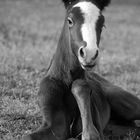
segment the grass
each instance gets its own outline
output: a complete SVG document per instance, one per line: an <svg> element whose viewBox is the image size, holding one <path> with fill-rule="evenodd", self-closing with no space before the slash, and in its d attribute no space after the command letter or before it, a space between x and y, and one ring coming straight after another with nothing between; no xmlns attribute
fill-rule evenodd
<svg viewBox="0 0 140 140"><path fill-rule="evenodd" d="M40 81L46 74L47 68L50 60L55 50L64 19L64 10L59 1L46 1L42 0L41 2L32 0L28 1L16 1L9 0L5 1L0 1L0 140L19 140L23 136L37 129L41 123L41 117L38 105L37 94ZM140 11L138 5L132 5L112 5L105 11L106 23L107 28L103 31L101 45L101 50L102 50L100 63L100 67L102 75L114 83L140 97L140 54L140 17L139 19Z"/></svg>

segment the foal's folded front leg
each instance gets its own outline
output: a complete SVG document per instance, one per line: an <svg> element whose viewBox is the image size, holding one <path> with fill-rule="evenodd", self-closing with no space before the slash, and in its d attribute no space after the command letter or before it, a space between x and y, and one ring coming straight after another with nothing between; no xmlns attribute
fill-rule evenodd
<svg viewBox="0 0 140 140"><path fill-rule="evenodd" d="M39 101L40 106L43 116L43 123L41 127L35 132L24 137L23 138L22 140L65 140L68 138L69 134L69 129L70 121L69 117L70 117L66 111L65 106L63 103L63 96L65 92L65 89L63 85L60 81L55 80L48 77L45 77L41 83L39 92L39 96L40 102Z"/></svg>
<svg viewBox="0 0 140 140"><path fill-rule="evenodd" d="M82 140L95 140L100 138L99 133L95 127L92 120L91 109L90 104L91 106L90 99L90 91L91 91L87 83L85 82L87 81L81 80L77 80L73 83L72 88L72 92L76 100L80 111L82 122L83 131L82 134Z"/></svg>

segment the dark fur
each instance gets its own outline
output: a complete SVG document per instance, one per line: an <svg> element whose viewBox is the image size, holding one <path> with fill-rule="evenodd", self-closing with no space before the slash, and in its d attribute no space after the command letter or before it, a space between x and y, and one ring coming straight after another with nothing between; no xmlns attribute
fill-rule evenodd
<svg viewBox="0 0 140 140"><path fill-rule="evenodd" d="M66 8L74 2L79 0L62 0Z"/></svg>
<svg viewBox="0 0 140 140"><path fill-rule="evenodd" d="M88 1L92 1L90 2L96 3L96 4L100 9L101 11L105 9L104 8L110 4L111 0L86 0ZM72 4L74 3L72 2L83 1L81 0L62 0L62 1L64 4L66 8Z"/></svg>
<svg viewBox="0 0 140 140"><path fill-rule="evenodd" d="M126 91L118 87L113 85L109 82L95 73L82 70L77 57L77 49L74 43L76 42L72 40L72 36L68 27L67 20L67 14L65 19L64 26L60 38L56 52L54 56L47 75L42 81L40 85L39 95L40 105L43 117L43 124L39 130L23 138L23 140L65 140L71 137L75 138L78 134L82 132L83 118L84 115L79 115L85 111L88 119L84 120L88 125L90 129L86 129L86 133L81 136L85 135L87 140L103 139L103 131L110 117L116 121L131 121L135 119L140 119L140 100ZM106 5L108 5L108 1L102 2L101 9ZM73 33L77 31L77 27L74 28ZM82 123L80 122L82 117ZM67 3L64 4L67 5Z"/></svg>
<svg viewBox="0 0 140 140"><path fill-rule="evenodd" d="M91 0L94 2L95 1L101 10L105 10L103 9L110 4L111 0Z"/></svg>

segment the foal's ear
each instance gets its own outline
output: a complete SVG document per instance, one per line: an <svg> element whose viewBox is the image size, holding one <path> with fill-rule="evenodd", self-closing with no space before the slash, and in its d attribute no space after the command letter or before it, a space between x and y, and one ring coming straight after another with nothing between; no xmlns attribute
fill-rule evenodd
<svg viewBox="0 0 140 140"><path fill-rule="evenodd" d="M77 0L62 0L63 4L64 3L66 9L69 5L72 5L70 4L76 1Z"/></svg>
<svg viewBox="0 0 140 140"><path fill-rule="evenodd" d="M91 1L92 2L93 1L93 2L96 2L98 5L100 9L100 10L104 10L105 7L108 6L111 1L111 0L87 0L87 1ZM64 3L66 9L68 6L71 5L71 3L75 2L75 1L80 1L80 0L62 0L63 3ZM82 1L82 0L81 0Z"/></svg>
<svg viewBox="0 0 140 140"><path fill-rule="evenodd" d="M101 11L105 9L105 7L109 5L111 1L112 0L92 0L92 1L97 3Z"/></svg>

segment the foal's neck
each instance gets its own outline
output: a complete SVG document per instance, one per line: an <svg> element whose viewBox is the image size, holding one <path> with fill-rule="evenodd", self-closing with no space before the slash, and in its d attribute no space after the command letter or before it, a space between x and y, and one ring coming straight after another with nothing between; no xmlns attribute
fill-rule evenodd
<svg viewBox="0 0 140 140"><path fill-rule="evenodd" d="M65 28L65 25L64 27L61 34L57 48L55 54L53 58L52 63L48 72L48 74L50 77L58 79L65 83L65 84L69 85L76 79L80 77L83 72L83 71L79 65L78 59L77 58L72 51L70 44L70 42L69 38L68 33Z"/></svg>

